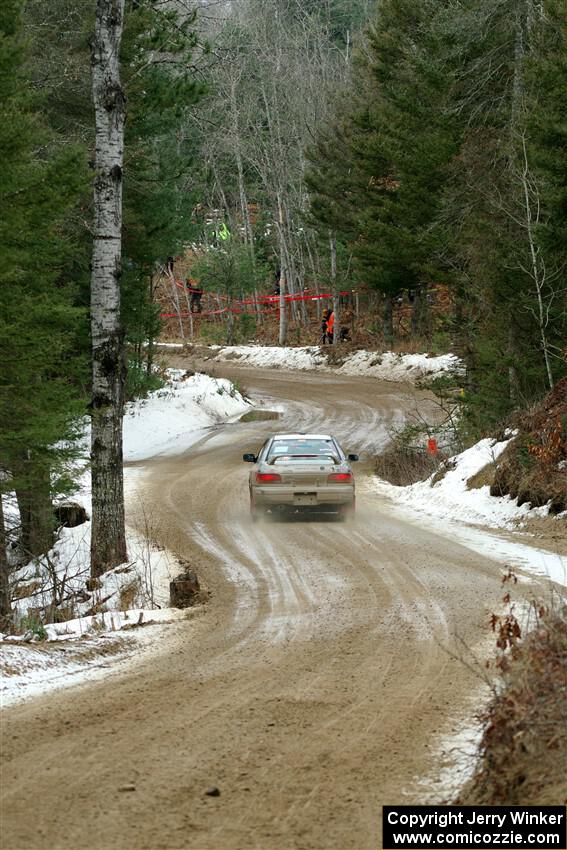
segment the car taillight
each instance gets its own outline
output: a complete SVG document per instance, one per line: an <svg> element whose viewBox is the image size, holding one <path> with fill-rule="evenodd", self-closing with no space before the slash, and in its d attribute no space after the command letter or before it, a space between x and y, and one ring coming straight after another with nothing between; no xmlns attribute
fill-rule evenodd
<svg viewBox="0 0 567 850"><path fill-rule="evenodd" d="M352 483L353 477L351 473L333 473L328 476L328 483Z"/></svg>
<svg viewBox="0 0 567 850"><path fill-rule="evenodd" d="M281 482L281 477L279 474L271 473L261 473L257 472L256 475L256 482L264 484L268 483L272 483Z"/></svg>

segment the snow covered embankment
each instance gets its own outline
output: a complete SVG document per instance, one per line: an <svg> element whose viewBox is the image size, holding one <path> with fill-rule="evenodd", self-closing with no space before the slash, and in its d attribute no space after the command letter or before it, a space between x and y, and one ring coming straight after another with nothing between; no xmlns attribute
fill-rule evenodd
<svg viewBox="0 0 567 850"><path fill-rule="evenodd" d="M191 447L202 435L204 429L236 419L250 409L250 404L246 401L232 382L199 373L192 375L182 370L168 369L168 384L163 388L149 394L147 398L127 405L124 420L124 461L138 461L159 455L180 453Z"/></svg>
<svg viewBox="0 0 567 850"><path fill-rule="evenodd" d="M36 559L13 573L16 615L23 625L23 634L18 638L6 636L2 643L2 699L5 704L58 686L84 680L108 665L101 664L101 656L109 654L124 656L150 640L137 626L168 623L187 617L187 612L169 608L169 581L182 570L174 555L157 547L131 529L126 529L130 561L106 573L95 583L87 585L90 573L90 521L73 528L62 528L55 546L45 557ZM124 421L124 456L126 461L139 461L163 454L181 453L199 440L206 429L231 421L250 409L250 405L230 381L169 369L167 385L146 398L127 405ZM79 492L73 498L90 512L90 476L88 472L83 475ZM126 468L125 487L130 502L136 499L139 468ZM60 622L41 625L41 612L52 603L55 591ZM122 635L111 646L108 637L118 632ZM48 650L50 642L56 642L61 651Z"/></svg>
<svg viewBox="0 0 567 850"><path fill-rule="evenodd" d="M408 486L395 486L375 476L372 486L374 490L402 507L406 518L414 517L417 522L451 535L466 546L489 556L497 554L501 560L522 567L528 571L567 586L567 558L556 553L499 538L483 530L475 530L474 526L515 530L529 517L543 517L548 515L548 507L533 508L528 504L519 505L509 496L491 496L489 486L471 487L469 481L489 464L496 463L510 442L511 438L503 440L484 439L462 453L448 460L443 468L427 479ZM557 517L557 522L565 522L565 517Z"/></svg>
<svg viewBox="0 0 567 850"><path fill-rule="evenodd" d="M229 346L221 347L211 346L211 359L261 368L279 368L289 370L312 371L324 371L347 375L376 378L385 381L414 383L445 373L460 371L460 360L456 355L448 354L437 356L430 356L426 354L397 354L392 352L380 353L362 350L356 351L346 355L341 365L334 366L329 364L323 349L317 346L298 348L252 346ZM341 354L340 347L337 354Z"/></svg>
<svg viewBox="0 0 567 850"><path fill-rule="evenodd" d="M446 462L446 471L435 473L427 479L405 487L399 487L377 478L376 487L380 492L393 498L398 502L416 507L431 515L460 520L470 523L489 525L495 527L511 527L515 521L531 513L529 505L517 506L516 502L509 497L492 497L488 485L472 490L468 484L469 480L487 465L496 462L511 440L498 441L489 438L482 440L462 453L453 457ZM536 509L539 515L545 515L547 509Z"/></svg>

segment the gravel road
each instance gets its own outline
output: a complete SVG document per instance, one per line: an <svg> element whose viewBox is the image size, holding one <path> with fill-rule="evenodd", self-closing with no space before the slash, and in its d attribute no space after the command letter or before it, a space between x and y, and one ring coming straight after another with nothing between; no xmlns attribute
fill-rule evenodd
<svg viewBox="0 0 567 850"><path fill-rule="evenodd" d="M460 659L466 646L482 655L486 642L488 613L498 605L500 566L449 539L398 519L383 509L368 483L369 457L385 441L388 429L416 405L428 405L427 398L391 383L316 374L249 371L226 365L216 373L235 376L253 397L284 411L280 422L245 422L210 431L188 454L145 463L143 499L159 541L190 561L212 593L202 616L172 626L164 648L119 677L55 693L6 710L3 723L3 848L138 850L161 848L279 848L375 848L380 846L381 805L422 801L420 778L435 771L437 742L457 725L481 686L479 675ZM249 522L247 499L247 468L240 459L243 452L257 449L268 432L290 429L334 432L347 450L360 452L357 518L351 525L330 521ZM132 507L129 521L143 523Z"/></svg>

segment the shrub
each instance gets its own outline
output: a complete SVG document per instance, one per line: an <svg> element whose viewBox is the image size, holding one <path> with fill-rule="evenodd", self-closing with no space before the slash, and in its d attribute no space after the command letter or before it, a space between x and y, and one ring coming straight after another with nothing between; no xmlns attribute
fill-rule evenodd
<svg viewBox="0 0 567 850"><path fill-rule="evenodd" d="M127 402L138 398L142 398L147 396L149 392L162 388L166 384L159 372L153 370L148 373L144 365L134 361L130 361L128 367L125 390L125 397Z"/></svg>

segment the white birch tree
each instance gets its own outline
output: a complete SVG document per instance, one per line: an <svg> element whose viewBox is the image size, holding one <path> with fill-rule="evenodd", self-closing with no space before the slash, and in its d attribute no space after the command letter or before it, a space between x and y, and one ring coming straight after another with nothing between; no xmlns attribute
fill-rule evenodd
<svg viewBox="0 0 567 850"><path fill-rule="evenodd" d="M94 238L92 262L91 295L92 376L91 429L92 509L91 573L94 577L127 560L124 511L122 431L125 374L126 370L120 316L121 238L122 222L122 194L125 100L120 80L120 51L124 14L124 0L97 0L94 38L92 42L92 85L96 134L94 194Z"/></svg>

